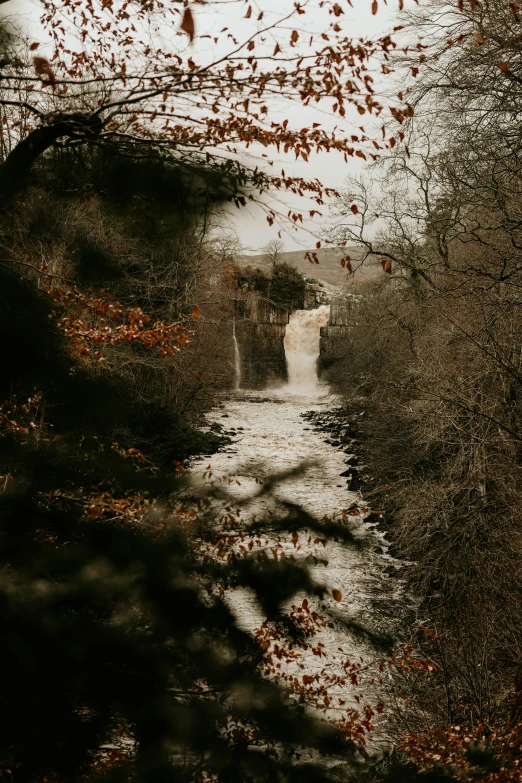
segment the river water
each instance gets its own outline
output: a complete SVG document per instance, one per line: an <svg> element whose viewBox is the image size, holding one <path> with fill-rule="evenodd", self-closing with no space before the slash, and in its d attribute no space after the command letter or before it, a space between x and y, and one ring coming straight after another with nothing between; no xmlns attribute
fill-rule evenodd
<svg viewBox="0 0 522 783"><path fill-rule="evenodd" d="M396 561L386 553L387 545L382 533L364 522L365 504L359 493L348 491L346 479L340 476L347 468L345 452L327 442L330 436L311 427L302 414L311 410L327 412L339 407L342 401L318 380L316 368L319 351L319 329L328 321L329 306L310 311L298 311L292 315L285 337L285 349L290 382L283 387L260 391L234 390L208 418L210 422L217 422L227 431L235 431L234 442L219 453L196 462L192 467L193 477L225 487L232 498L243 499L259 493L260 486L274 475L302 470L284 478L277 484L273 494L256 499L248 513L258 515L275 509L279 500L295 503L319 519L336 518L344 511L345 522L364 545L359 548L330 541L320 549L320 559L328 563L311 564L312 575L331 592L322 603L333 616L333 627L322 630L316 639L324 645L324 658L308 653L301 659L307 673L317 672L327 664L331 671L338 669L347 658L353 661L364 659L368 677L363 675L358 686L336 694L352 706L385 700L386 683L375 682L371 662L382 655L364 632L393 634L403 610L405 598L401 579L388 575ZM250 630L257 628L264 619L253 597L239 592L230 599L240 625ZM299 539L298 548L289 541L285 552L299 558L317 551L317 547L308 545L304 532ZM386 733L378 728L374 736L384 742ZM342 595L340 602L333 599L332 589ZM207 469L210 461L212 474Z"/></svg>

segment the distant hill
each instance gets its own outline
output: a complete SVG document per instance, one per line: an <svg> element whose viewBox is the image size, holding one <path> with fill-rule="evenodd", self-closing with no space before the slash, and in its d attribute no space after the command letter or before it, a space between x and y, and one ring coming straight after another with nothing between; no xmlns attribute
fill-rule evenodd
<svg viewBox="0 0 522 783"><path fill-rule="evenodd" d="M338 287L342 287L354 279L340 264L340 259L348 254L352 260L352 265L356 268L362 257L361 251L355 248L326 248L307 252L317 254L319 264L315 264L305 259L306 250L291 251L281 253L280 260L292 264L303 274ZM265 269L270 269L270 263L261 252L260 254L243 255L239 259L239 264ZM355 274L356 281L371 278L381 273L380 265L374 263L357 270Z"/></svg>

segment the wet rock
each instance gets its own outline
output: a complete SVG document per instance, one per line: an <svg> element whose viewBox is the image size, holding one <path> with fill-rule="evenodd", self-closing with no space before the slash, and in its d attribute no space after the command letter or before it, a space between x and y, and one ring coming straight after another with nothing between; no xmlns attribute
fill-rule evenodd
<svg viewBox="0 0 522 783"><path fill-rule="evenodd" d="M370 524L378 524L383 522L383 518L378 514L374 512L370 512L364 519L364 522Z"/></svg>
<svg viewBox="0 0 522 783"><path fill-rule="evenodd" d="M349 487L351 491L357 491L359 490L361 486L361 482L359 476L355 473L353 473L351 478Z"/></svg>

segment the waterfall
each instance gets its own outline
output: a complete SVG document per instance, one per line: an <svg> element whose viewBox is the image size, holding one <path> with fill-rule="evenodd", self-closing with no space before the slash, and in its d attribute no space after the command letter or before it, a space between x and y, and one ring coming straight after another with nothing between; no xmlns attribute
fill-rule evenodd
<svg viewBox="0 0 522 783"><path fill-rule="evenodd" d="M235 370L235 379L234 388L239 391L241 382L241 367L239 346L237 341L235 323L235 317L233 323L233 338L234 348Z"/></svg>
<svg viewBox="0 0 522 783"><path fill-rule="evenodd" d="M330 311L330 305L323 305L313 310L299 310L291 314L289 323L286 329L284 341L288 372L288 391L306 394L316 391L319 386L317 375L317 361L320 350L320 328L327 325Z"/></svg>

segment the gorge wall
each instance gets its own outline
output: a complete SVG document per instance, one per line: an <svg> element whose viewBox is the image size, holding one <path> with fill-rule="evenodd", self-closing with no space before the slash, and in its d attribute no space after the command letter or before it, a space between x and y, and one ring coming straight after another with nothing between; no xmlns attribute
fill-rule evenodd
<svg viewBox="0 0 522 783"><path fill-rule="evenodd" d="M237 302L237 311L236 334L239 349L241 372L241 387L259 389L280 382L286 382L287 376L284 342L285 331L290 317L290 311L277 309L264 298L252 292L246 297Z"/></svg>
<svg viewBox="0 0 522 783"><path fill-rule="evenodd" d="M332 368L336 362L347 357L353 348L352 339L352 330L360 297L347 293L333 297L330 303L330 315L327 325L322 327L320 333L320 345L319 372L326 372Z"/></svg>

